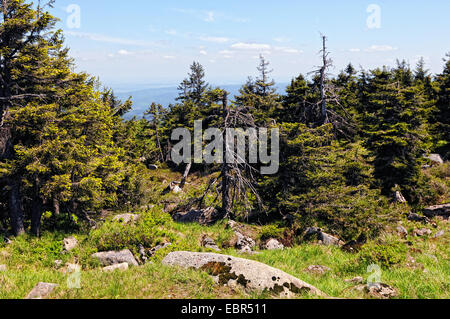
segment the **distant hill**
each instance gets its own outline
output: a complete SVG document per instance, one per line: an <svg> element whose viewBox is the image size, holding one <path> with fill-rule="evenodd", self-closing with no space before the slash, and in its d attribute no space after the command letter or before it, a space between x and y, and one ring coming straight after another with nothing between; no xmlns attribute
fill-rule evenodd
<svg viewBox="0 0 450 319"><path fill-rule="evenodd" d="M174 104L178 95L178 91L176 87L165 87L163 88L152 88L141 90L126 92L117 93L118 98L123 101L131 97L133 102L133 109L125 117L130 118L134 116L141 118L146 110L151 104L153 102L158 103L166 107L170 104ZM239 94L239 90L243 85L220 85L216 86L228 91L232 97ZM284 93L287 83L281 83L276 86L279 93ZM214 84L213 87L216 87Z"/></svg>

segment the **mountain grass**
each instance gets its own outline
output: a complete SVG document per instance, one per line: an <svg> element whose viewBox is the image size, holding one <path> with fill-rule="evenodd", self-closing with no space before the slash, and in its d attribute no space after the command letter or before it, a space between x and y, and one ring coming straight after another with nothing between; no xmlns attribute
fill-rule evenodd
<svg viewBox="0 0 450 319"><path fill-rule="evenodd" d="M106 234L111 224L107 222L89 234L45 233L40 239L24 236L17 238L10 244L0 246L0 264L7 265L7 271L0 273L0 298L24 298L31 289L39 282L50 282L60 284L50 298L74 299L93 298L122 299L160 298L169 299L191 298L195 299L234 298L278 298L262 292L252 292L215 285L211 277L201 271L168 267L161 264L161 259L171 251L179 250L198 251L210 251L200 246L201 235L207 234L216 240L219 246L224 246L233 234L225 225L225 221L211 227L189 224L179 224L169 220L159 227L172 236L173 245L161 251L147 264L131 268L127 271L102 272L100 266L89 256L98 250L98 239L91 233ZM372 273L367 273L367 268L372 261L381 267L381 282L388 284L398 290L398 298L449 298L450 272L450 237L447 231L444 236L437 239L414 237L410 236L407 241L400 241L396 235L386 234L375 242L369 242L361 252L352 254L343 251L337 247L328 247L310 243L275 251L258 251L254 254L241 254L233 249L223 249L222 253L255 260L280 269L313 285L332 297L345 298L366 298L365 293L351 288L356 285L344 281L360 275L366 281ZM70 274L65 272L67 267L56 269L53 262L57 259L71 263L78 263L82 268L80 289L68 289L67 282ZM397 247L400 243L404 249L393 249L387 253L396 262L383 264L383 260L369 260L366 256L379 256L378 251L384 247ZM78 247L69 253L62 253L62 239L73 234L80 243ZM311 265L328 266L331 270L323 275L310 274L305 269ZM437 223L440 229L448 228L448 222L442 221ZM123 229L134 227L139 230L145 229L138 226L123 226ZM410 225L405 221L407 228L420 225ZM155 238L155 243L166 238ZM302 298L313 296L298 296Z"/></svg>

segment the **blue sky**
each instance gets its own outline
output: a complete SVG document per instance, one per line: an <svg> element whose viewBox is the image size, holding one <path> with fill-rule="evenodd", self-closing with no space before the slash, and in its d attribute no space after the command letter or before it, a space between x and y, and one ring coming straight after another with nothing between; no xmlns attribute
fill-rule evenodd
<svg viewBox="0 0 450 319"><path fill-rule="evenodd" d="M285 82L298 74L310 72L319 64L320 32L327 35L336 73L349 62L365 68L395 64L396 58L405 59L414 65L420 56L424 57L431 72L441 72L443 64L442 59L450 49L450 0L417 1L413 0L366 1L348 0L339 1L325 0L320 1L286 0L273 1L237 0L217 1L209 0L173 1L141 0L120 1L114 0L57 0L52 12L61 19L59 25L65 32L67 45L71 48L71 55L76 59L77 69L100 77L102 82L118 89L132 87L137 89L157 85L165 86L179 83L185 76L192 61L198 61L205 66L208 80L216 84L232 84L244 82L247 77L255 75L258 54L265 55L274 70L272 74L276 81ZM66 9L72 4L79 6L80 14Z"/></svg>

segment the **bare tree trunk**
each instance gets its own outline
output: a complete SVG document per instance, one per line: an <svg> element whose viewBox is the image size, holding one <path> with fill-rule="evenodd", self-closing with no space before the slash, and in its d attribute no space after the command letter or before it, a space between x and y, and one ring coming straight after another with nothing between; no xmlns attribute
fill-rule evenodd
<svg viewBox="0 0 450 319"><path fill-rule="evenodd" d="M160 154L160 158L161 162L164 162L164 156L161 144L160 142L159 133L158 127L156 126L155 130L156 134L156 138L158 149L159 147Z"/></svg>
<svg viewBox="0 0 450 319"><path fill-rule="evenodd" d="M53 206L55 214L56 215L60 215L60 205L58 199L54 198L53 199Z"/></svg>
<svg viewBox="0 0 450 319"><path fill-rule="evenodd" d="M190 170L192 166L192 163L191 162L187 164L185 171L183 175L183 177L180 184L180 188L184 188L186 181L187 178L189 174Z"/></svg>
<svg viewBox="0 0 450 319"><path fill-rule="evenodd" d="M24 227L24 220L23 211L21 206L20 195L20 187L18 182L10 180L9 183L10 190L9 195L9 209L11 225L13 232L15 236L19 236L25 232Z"/></svg>
<svg viewBox="0 0 450 319"><path fill-rule="evenodd" d="M41 220L43 212L43 204L41 199L40 198L36 198L33 202L32 212L31 221L31 231L32 235L39 237L40 235L41 224Z"/></svg>
<svg viewBox="0 0 450 319"><path fill-rule="evenodd" d="M320 82L321 102L322 100L321 107L321 123L324 124L327 122L327 109L325 91L325 84L326 72L328 65L326 46L326 37L322 35L323 45L322 53L323 55L323 65L320 71Z"/></svg>
<svg viewBox="0 0 450 319"><path fill-rule="evenodd" d="M226 91L223 98L223 112L224 128L223 135L224 143L223 156L222 173L221 171L222 177L222 209L224 214L224 218L229 218L231 215L231 209L230 186L230 173L229 175L230 167L227 162L228 142L227 144L228 112L228 99Z"/></svg>

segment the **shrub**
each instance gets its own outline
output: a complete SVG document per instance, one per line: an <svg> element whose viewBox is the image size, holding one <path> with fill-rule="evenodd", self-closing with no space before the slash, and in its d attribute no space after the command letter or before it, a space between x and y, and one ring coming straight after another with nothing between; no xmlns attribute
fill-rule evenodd
<svg viewBox="0 0 450 319"><path fill-rule="evenodd" d="M362 263L367 265L372 264L377 264L383 268L387 269L394 265L399 264L405 260L407 251L407 246L403 243L398 241L388 242L371 242L364 246L363 247L359 254L359 258Z"/></svg>
<svg viewBox="0 0 450 319"><path fill-rule="evenodd" d="M96 246L99 251L129 249L136 252L139 245L149 248L153 247L165 241L174 241L176 238L175 234L163 226L167 226L174 222L168 214L163 213L161 209L158 207L141 213L141 217L137 223L133 225L128 225L113 221L107 221L98 229L93 231L90 236L90 241Z"/></svg>

